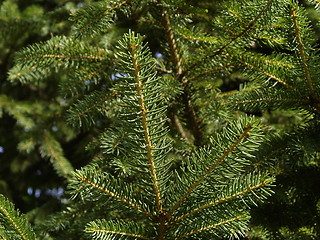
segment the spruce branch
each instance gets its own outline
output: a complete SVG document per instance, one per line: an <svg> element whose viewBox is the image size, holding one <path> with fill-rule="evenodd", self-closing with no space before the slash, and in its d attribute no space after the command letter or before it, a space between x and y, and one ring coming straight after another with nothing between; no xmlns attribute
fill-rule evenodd
<svg viewBox="0 0 320 240"><path fill-rule="evenodd" d="M268 10L274 1L275 0L268 0L266 4L262 9L255 17L250 20L248 24L245 25L243 30L242 31L238 33L234 33L232 37L224 44L211 54L207 54L206 56L192 64L183 71L182 75L188 74L187 73L192 71L192 70L203 62L207 60L215 57L224 53L227 48L245 35L253 29L256 23L263 15L267 13Z"/></svg>
<svg viewBox="0 0 320 240"><path fill-rule="evenodd" d="M211 225L198 229L192 231L183 235L176 237L175 240L177 240L194 235L202 232L205 231L211 230L223 225L226 225L230 223L235 222L239 220L247 218L247 216L245 215L239 215L237 216L232 218L215 224Z"/></svg>
<svg viewBox="0 0 320 240"><path fill-rule="evenodd" d="M206 71L199 73L198 74L188 78L190 82L195 80L201 77L211 73L220 71L225 69L229 67L235 67L239 65L235 63L227 63L229 64L225 64L222 66L217 67L210 69L206 70Z"/></svg>
<svg viewBox="0 0 320 240"><path fill-rule="evenodd" d="M290 104L291 103L302 103L309 104L311 100L307 99L295 98L290 98L268 97L264 97L266 98L260 97L262 98L255 99L251 99L235 101L227 103L223 103L226 105L234 104L238 105L242 104L251 103L257 104L258 103L273 103L277 101L281 102L279 103L283 103L285 102Z"/></svg>
<svg viewBox="0 0 320 240"><path fill-rule="evenodd" d="M170 51L171 56L175 70L176 77L180 82L183 87L182 100L184 104L185 112L185 116L187 120L188 125L195 139L194 144L196 145L200 145L202 141L203 137L201 126L201 120L198 118L191 99L191 94L189 80L187 80L183 74L182 62L182 58L180 56L174 33L172 29L170 20L169 15L166 9L162 5L161 0L157 0L157 4L158 3L162 12L162 24L166 34L167 41L169 45Z"/></svg>
<svg viewBox="0 0 320 240"><path fill-rule="evenodd" d="M93 238L91 239L100 239L111 240L116 238L119 239L129 239L133 238L134 239L151 240L151 238L142 235L140 232L143 232L143 228L136 223L134 222L126 222L114 221L96 220L98 221L91 222L86 226L85 232Z"/></svg>
<svg viewBox="0 0 320 240"><path fill-rule="evenodd" d="M248 195L249 193L253 193L255 191L265 187L270 184L273 180L271 179L267 179L255 185L250 185L245 188L243 186L241 190L237 192L222 198L219 198L218 200L205 204L193 209L189 212L183 215L176 218L171 224L175 224L202 210L204 210L219 204L222 204L229 201L236 199L241 196Z"/></svg>
<svg viewBox="0 0 320 240"><path fill-rule="evenodd" d="M171 217L173 214L184 202L200 184L204 181L208 174L220 164L227 158L229 154L236 150L237 146L246 138L250 137L249 133L252 128L251 126L245 126L241 135L237 137L237 140L230 145L228 149L225 149L224 153L209 166L207 167L205 172L204 172L189 186L184 195L180 197L180 198L171 208L168 213Z"/></svg>
<svg viewBox="0 0 320 240"><path fill-rule="evenodd" d="M66 179L70 179L74 170L72 165L71 164L63 155L63 150L60 144L48 131L44 131L43 137L40 148L41 155L44 157L48 157L53 166L59 175L66 178Z"/></svg>
<svg viewBox="0 0 320 240"><path fill-rule="evenodd" d="M132 2L132 0L127 0L121 1L117 0L119 1L100 2L85 7L76 12L70 19L75 22L75 33L77 37L85 36L89 36L97 33L106 31L106 29L114 20L115 11Z"/></svg>
<svg viewBox="0 0 320 240"><path fill-rule="evenodd" d="M300 28L297 17L296 8L292 8L291 11L294 27L295 36L296 36L298 44L298 48L299 50L298 52L300 56L301 63L303 66L303 68L307 82L310 93L312 97L315 97L315 91L312 80L311 81L311 76L309 68L307 64L308 59L307 58L305 53L305 49L301 36L300 32Z"/></svg>
<svg viewBox="0 0 320 240"><path fill-rule="evenodd" d="M238 58L238 61L243 64L243 65L252 69L253 70L261 73L269 78L274 80L280 83L285 86L285 87L295 91L297 91L297 89L293 86L289 84L280 78L276 76L273 75L273 74L266 71L258 67L254 66L251 64L243 60Z"/></svg>
<svg viewBox="0 0 320 240"><path fill-rule="evenodd" d="M29 128L30 129L36 126L35 120L31 117L31 114L38 113L39 113L39 109L41 108L41 104L40 102L36 103L32 103L28 101L16 101L10 97L6 95L0 94L0 108L4 110L10 115L17 120L17 124L25 128Z"/></svg>
<svg viewBox="0 0 320 240"><path fill-rule="evenodd" d="M67 114L67 122L75 127L79 128L83 126L88 127L94 124L97 119L97 114L101 115L105 117L104 111L106 111L105 107L106 101L116 97L121 93L112 93L106 94L106 91L94 91L89 95L85 96L84 99L79 100L72 106L68 109Z"/></svg>
<svg viewBox="0 0 320 240"><path fill-rule="evenodd" d="M302 109L302 108L310 110L310 106L311 102L307 94L303 93L300 89L295 91L288 89L284 89L273 87L254 87L250 88L245 88L238 92L235 92L235 94L230 94L226 96L227 100L221 104L224 105L229 106L233 109L248 111L258 111L270 109L280 109L278 108L287 109Z"/></svg>
<svg viewBox="0 0 320 240"><path fill-rule="evenodd" d="M102 61L103 59L103 58L95 56L83 56L69 55L51 54L43 54L41 55L36 55L28 57L22 57L21 60L27 60L44 59L46 58L51 59L49 58L56 59L70 59L87 60L93 60Z"/></svg>
<svg viewBox="0 0 320 240"><path fill-rule="evenodd" d="M129 44L128 48L131 54L132 59L133 71L134 78L137 85L136 89L138 96L141 113L142 127L143 125L145 142L146 143L147 157L149 164L150 171L152 179L154 185L155 199L155 203L157 207L157 211L162 214L163 209L160 190L158 181L157 172L155 166L154 158L153 154L153 150L154 147L151 141L150 131L148 123L147 113L148 109L146 108L145 101L144 93L142 91L143 84L140 78L140 71L141 67L137 59L137 49L138 45L134 42Z"/></svg>
<svg viewBox="0 0 320 240"><path fill-rule="evenodd" d="M27 66L52 67L53 62L57 66L61 65L66 68L70 66L76 67L77 66L84 62L98 62L102 61L107 60L106 56L109 55L107 51L103 49L99 49L91 46L79 40L65 37L58 36L52 38L45 42L37 43L23 49L17 53L15 59L17 63L23 64Z"/></svg>
<svg viewBox="0 0 320 240"><path fill-rule="evenodd" d="M155 209L154 219L158 223L157 230L158 239L163 240L165 235L166 226L165 225L166 221L163 204L163 196L168 178L168 169L165 159L171 148L171 144L165 138L168 132L166 125L166 107L163 103L162 90L162 84L160 80L156 75L155 66L155 61L151 56L150 51L142 42L142 37L130 31L119 43L117 47L118 51L116 55L118 59L116 71L122 74L119 83L114 87L122 92L122 101L120 115L122 117L124 132L127 132L128 140L132 145L131 151L127 153L136 159L134 165L138 167L149 175L144 175L148 178L146 192L152 202ZM141 165L137 166L137 162Z"/></svg>
<svg viewBox="0 0 320 240"><path fill-rule="evenodd" d="M0 222L1 226L0 231L1 232L3 226L9 237L9 239L8 240L20 239L25 240L35 240L36 238L35 234L33 230L25 217L26 216L21 215L19 211L14 209L14 205L10 202L1 194L0 195Z"/></svg>
<svg viewBox="0 0 320 240"><path fill-rule="evenodd" d="M67 113L67 121L76 129L97 125L92 130L78 136L72 144L81 144L84 137L98 135L89 145L94 155L94 163L75 172L69 186L74 201L70 201L64 213L49 219L48 226L43 227L49 232L58 231L57 238L87 238L95 240L133 239L152 240L241 238L248 232L249 209L251 205L255 205L270 196L272 179L265 173L256 172L286 154L286 160L295 154L312 160L319 159L318 137L312 135L318 128L313 107L320 111L320 104L317 62L306 33L307 25L299 11L298 1L250 0L234 0L212 3L208 0L199 2L167 0L112 0L108 1L96 1L83 7L72 16L74 34L83 40L64 37L54 37L50 40L24 49L16 55L17 65L10 71L10 80L16 79L36 89L32 84L40 80L46 89L59 82L61 92L48 91L46 100L61 99L60 94L65 94L60 104L45 115L59 117L69 103L75 101ZM42 129L38 135L37 126L45 125L29 116L37 115L30 102L23 105L0 94L0 107L16 118L19 125L33 127L32 131L22 133L30 138L20 142L19 150L31 151L36 144L40 144L41 155L50 159L58 173L69 178L72 166L63 155L63 150L56 137L67 136L63 129L64 123L58 122L59 129L51 132ZM300 128L290 136L293 140L270 138L265 142L266 129L262 129L238 111L231 110L257 111L277 109L305 110L314 128ZM234 85L248 78L254 83L239 91L230 91L219 95L220 89L234 89ZM126 27L148 34L145 38L130 31L114 46L114 42ZM2 225L0 229L0 237L8 238L10 232ZM177 132L186 142L171 144ZM151 55L159 50L166 52L169 56L156 55L158 62ZM267 48L272 54L265 56L256 52ZM151 38L152 53L143 41ZM167 126L167 115L175 131L171 132ZM210 141L206 147L195 148L205 143L204 139ZM241 120L226 123L232 116ZM104 45L102 50L89 44ZM168 114L166 105L173 100ZM284 51L288 54L276 54L277 50ZM298 56L289 57L295 50ZM201 13L208 17L204 22ZM0 220L2 203L0 197ZM81 230L86 225L84 236ZM200 30L190 26L196 24ZM97 132L106 125L107 129ZM289 43L290 36L295 39ZM245 74L239 73L244 68Z"/></svg>
<svg viewBox="0 0 320 240"><path fill-rule="evenodd" d="M252 36L256 37L254 38L266 40L269 42L273 42L277 44L285 43L285 39L284 38L276 39L280 37L278 36L270 37L271 36L266 36L259 34L252 33ZM273 24L271 25L267 25L259 26L261 25L256 26L256 25L251 27L253 28L250 30L263 30L268 29L268 30L272 29L276 29L286 26L283 24ZM246 28L247 26L244 19L240 16L234 11L231 8L227 7L226 6L227 11L236 18L238 22L242 24L242 27ZM236 35L236 32L232 30L222 23L220 23L230 34L235 35Z"/></svg>
<svg viewBox="0 0 320 240"><path fill-rule="evenodd" d="M97 62L89 64L84 64L79 66L75 71L71 73L67 72L67 79L64 81L59 83L59 92L65 97L70 96L72 97L82 95L86 90L90 90L94 85L98 85L104 78L107 71L113 63L113 59L110 59L110 61Z"/></svg>
<svg viewBox="0 0 320 240"><path fill-rule="evenodd" d="M314 85L308 63L309 60L306 52L307 50L304 44L301 33L301 29L299 21L299 16L297 12L297 8L295 7L290 10L290 11L292 18L292 19L294 26L294 32L296 39L298 47L298 54L300 59L299 59L303 69L305 78L306 79L311 101L313 106L319 111L320 111L320 97L316 90L315 86Z"/></svg>
<svg viewBox="0 0 320 240"><path fill-rule="evenodd" d="M272 150L268 152L270 153L266 155L265 156L255 163L254 162L254 167L257 168L261 167L261 165L262 165L268 160L275 156L275 157L279 154L286 148L287 144L285 144L275 149L270 149Z"/></svg>
<svg viewBox="0 0 320 240"><path fill-rule="evenodd" d="M270 7L274 0L268 0L266 4L262 9L249 23L245 25L243 30L238 34L232 38L231 38L229 42L222 47L220 48L218 52L223 52L223 48L224 49L228 46L235 41L240 38L248 32L253 29L255 24L263 15L267 13L267 11Z"/></svg>
<svg viewBox="0 0 320 240"><path fill-rule="evenodd" d="M216 37L210 36L206 35L208 34L200 33L196 33L193 31L184 27L179 27L174 31L178 34L184 38L191 41L192 42L207 44L217 44L218 41Z"/></svg>
<svg viewBox="0 0 320 240"><path fill-rule="evenodd" d="M265 36L258 34L254 34L252 35L258 39L266 40L266 41L275 43L276 44L283 44L285 43L285 39L278 39L266 36Z"/></svg>
<svg viewBox="0 0 320 240"><path fill-rule="evenodd" d="M107 181L110 186L113 185L119 184L119 182L116 183L116 180L111 178L112 177L107 178L107 176L100 176L100 178L97 177L93 171L87 170L84 171L86 172L77 171L74 175L75 179L80 182L78 183L74 183L86 186L88 186L86 188L97 190L97 191L109 196L117 201L122 203L127 206L136 210L139 212L143 213L150 217L153 217L153 214L148 211L144 209L140 206L128 199L119 192L116 191L116 189L110 190L106 185L102 182ZM73 188L72 184L70 186ZM113 183L111 182L114 181Z"/></svg>

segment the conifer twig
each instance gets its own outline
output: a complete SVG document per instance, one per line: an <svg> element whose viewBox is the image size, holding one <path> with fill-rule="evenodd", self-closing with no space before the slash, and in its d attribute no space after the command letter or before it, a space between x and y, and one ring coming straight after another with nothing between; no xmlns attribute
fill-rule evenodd
<svg viewBox="0 0 320 240"><path fill-rule="evenodd" d="M236 41L243 36L252 29L253 29L256 22L260 19L270 6L274 0L268 0L268 1L264 8L248 23L242 31L234 36L226 43L221 47L211 54L206 55L205 57L194 63L187 68L183 71L182 75L184 75L192 70L197 66L207 59L210 58L214 57L214 56L222 54L227 47Z"/></svg>
<svg viewBox="0 0 320 240"><path fill-rule="evenodd" d="M106 66L109 66L110 63L109 63L106 65L105 64L103 65L99 68L94 71L87 74L87 75L83 78L87 80L88 79L92 78L92 77L97 75L103 70L107 67ZM67 90L70 91L71 91L73 86L74 88L78 83L79 82L82 80L82 81L84 80L80 79L75 83L72 83L74 84L68 86ZM112 60L111 62L113 62Z"/></svg>
<svg viewBox="0 0 320 240"><path fill-rule="evenodd" d="M285 150L286 145L283 145L272 151L266 156L260 160L258 162L254 163L254 167L257 168L263 164L265 161L266 163L266 160L271 158L273 156L279 153L279 151L283 150L284 148Z"/></svg>
<svg viewBox="0 0 320 240"><path fill-rule="evenodd" d="M228 201L238 197L246 194L250 192L263 187L267 185L269 182L270 181L266 180L261 183L254 186L251 186L244 190L236 193L227 197L219 199L219 200L205 204L192 210L189 212L179 217L171 223L174 224L190 216L191 215L196 213L202 210Z"/></svg>
<svg viewBox="0 0 320 240"><path fill-rule="evenodd" d="M102 187L98 185L86 178L79 175L76 175L76 178L80 180L81 182L85 183L98 190L125 204L126 205L131 207L151 217L154 216L150 212L144 209L127 199L121 196L120 196L116 193Z"/></svg>
<svg viewBox="0 0 320 240"><path fill-rule="evenodd" d="M23 240L28 240L28 239L25 235L23 231L23 229L22 229L15 223L14 219L11 218L9 213L5 210L7 209L2 208L0 204L0 211L9 221L14 228L19 234L22 239Z"/></svg>
<svg viewBox="0 0 320 240"><path fill-rule="evenodd" d="M227 67L234 66L238 66L238 64L230 63L224 65L223 66L217 67L207 70L189 78L189 81L193 81L195 79L203 76L210 73L215 72L226 69Z"/></svg>
<svg viewBox="0 0 320 240"><path fill-rule="evenodd" d="M99 233L103 233L108 234L119 235L123 237L134 237L136 239L150 240L150 239L144 236L136 234L124 232L116 231L105 230L99 229L90 228L87 230L92 232Z"/></svg>
<svg viewBox="0 0 320 240"><path fill-rule="evenodd" d="M249 137L249 133L252 128L253 127L245 126L243 133L239 136L237 140L227 149L224 152L219 159L218 159L208 167L204 173L193 182L184 195L180 197L180 198L173 206L168 213L170 217L180 206L192 193L204 180L210 172L214 169L221 163L225 160L230 153L236 150L237 146L241 143L243 139Z"/></svg>
<svg viewBox="0 0 320 240"><path fill-rule="evenodd" d="M191 98L191 93L189 87L189 81L184 77L181 62L182 64L182 59L180 56L173 31L171 27L171 24L168 12L161 6L161 0L157 0L158 3L162 12L162 24L166 33L166 35L170 50L170 52L175 69L177 78L183 87L182 101L183 101L185 109L185 116L189 127L195 139L194 144L199 146L202 142L203 136L200 125L201 120L197 116Z"/></svg>
<svg viewBox="0 0 320 240"><path fill-rule="evenodd" d="M239 62L248 67L258 72L260 72L270 78L275 80L283 85L288 88L292 90L297 91L297 89L291 85L287 83L278 77L275 76L270 73L269 73L266 71L255 66L254 66L247 62L239 59L237 59Z"/></svg>
<svg viewBox="0 0 320 240"><path fill-rule="evenodd" d="M48 152L45 154L53 160L51 160L52 164L58 172L60 174L64 177L69 180L71 177L74 169L70 162L63 155L63 150L59 142L55 140L48 131L45 131L43 140L44 140L45 145L47 148ZM59 144L56 147L55 144Z"/></svg>
<svg viewBox="0 0 320 240"><path fill-rule="evenodd" d="M166 227L165 225L166 221L162 201L160 189L154 157L153 152L154 147L151 140L147 114L148 110L145 105L144 94L142 90L143 86L139 74L141 66L140 67L137 58L137 54L136 50L138 45L134 43L135 44L130 44L129 49L132 58L134 79L137 84L136 89L139 98L138 98L141 114L140 112L142 124L144 132L144 137L146 146L147 154L147 158L149 162L149 166L155 195L155 203L158 215L159 226L158 227L158 240L164 240L164 234Z"/></svg>
<svg viewBox="0 0 320 240"><path fill-rule="evenodd" d="M67 58L72 59L77 59L84 60L82 59L90 60L103 61L104 59L105 58L94 56L81 56L71 55L53 54L42 54L44 55L40 55L29 57L24 57L20 59L25 60L29 60L45 58L55 58L59 59L59 58L63 59Z"/></svg>
<svg viewBox="0 0 320 240"><path fill-rule="evenodd" d="M147 110L145 104L144 95L142 91L142 89L143 85L139 76L139 71L140 67L137 61L137 55L136 50L137 46L136 44L132 44L129 46L129 50L131 54L133 67L134 68L133 72L135 80L137 84L136 90L139 97L139 103L141 112L142 126L143 124L145 143L146 143L147 157L149 162L149 166L153 183L154 185L155 197L155 201L157 208L158 212L162 212L163 210L161 196L160 192L158 179L155 165L153 153L152 149L154 148L151 141L150 134L149 125L148 127Z"/></svg>
<svg viewBox="0 0 320 240"><path fill-rule="evenodd" d="M27 222L23 215L22 217L19 212L13 209L14 207L12 203L6 200L4 196L0 194L0 226L3 225L3 215L5 219L4 221L9 223L14 229L15 232L19 235L22 240L35 240L35 236L33 231L32 230L28 225L26 225ZM5 231L9 234L9 236L12 231L5 228L3 229L1 226L1 231ZM15 238L14 234L11 236ZM0 237L2 237L1 234Z"/></svg>
<svg viewBox="0 0 320 240"><path fill-rule="evenodd" d="M80 33L84 32L94 24L100 20L103 16L110 14L113 10L117 9L126 4L132 1L130 0L126 0L116 5L110 9L106 9L103 13L97 16L92 20L90 24L87 25L80 29L79 30Z"/></svg>
<svg viewBox="0 0 320 240"><path fill-rule="evenodd" d="M107 96L99 101L90 106L81 112L76 115L76 118L81 118L82 115L83 117L83 115L96 107L107 100L115 97L121 93L115 93L109 96Z"/></svg>
<svg viewBox="0 0 320 240"><path fill-rule="evenodd" d="M210 225L209 226L198 229L195 230L180 236L174 239L177 240L193 235L198 233L204 231L208 230L213 229L219 226L233 222L246 217L246 215L240 215L233 218L229 219L225 221L220 222L216 224Z"/></svg>
<svg viewBox="0 0 320 240"><path fill-rule="evenodd" d="M184 129L179 118L175 113L173 116L173 121L179 133L180 133L182 137L187 143L192 144L192 142L189 138L188 135Z"/></svg>
<svg viewBox="0 0 320 240"><path fill-rule="evenodd" d="M232 104L239 104L250 103L267 102L271 102L275 101L280 100L283 102L295 102L299 103L303 102L309 104L310 102L310 100L309 99L295 98L282 98L270 97L267 97L263 98L253 99L243 100L232 102ZM224 102L223 105L230 105L230 103Z"/></svg>
<svg viewBox="0 0 320 240"><path fill-rule="evenodd" d="M292 8L294 9L291 9L291 13L293 21L294 27L295 36L298 44L298 53L300 57L301 62L307 83L308 88L310 93L310 99L316 109L320 111L320 98L315 89L313 82L311 78L311 75L309 67L307 63L308 59L305 52L305 48L301 35L300 28L298 20L298 16L296 12L296 8Z"/></svg>

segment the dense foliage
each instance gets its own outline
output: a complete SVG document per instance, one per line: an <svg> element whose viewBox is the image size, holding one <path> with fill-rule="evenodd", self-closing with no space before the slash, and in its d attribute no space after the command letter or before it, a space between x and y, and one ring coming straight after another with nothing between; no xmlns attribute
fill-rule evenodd
<svg viewBox="0 0 320 240"><path fill-rule="evenodd" d="M226 239L230 238L251 239L318 239L320 214L319 167L320 147L320 94L318 40L319 5L316 1L274 0L228 0L222 1L188 0L40 1L4 0L0 7L0 67L2 71L0 97L0 239Z"/></svg>

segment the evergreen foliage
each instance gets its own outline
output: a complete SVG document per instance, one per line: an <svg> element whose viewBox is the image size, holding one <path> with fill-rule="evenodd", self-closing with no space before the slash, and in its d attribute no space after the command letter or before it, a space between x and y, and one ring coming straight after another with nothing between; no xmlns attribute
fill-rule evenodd
<svg viewBox="0 0 320 240"><path fill-rule="evenodd" d="M0 45L9 55L2 56L8 77L0 93L0 117L15 127L15 146L20 151L14 162L21 163L23 158L27 158L25 170L37 165L40 159L48 159L60 180L54 180L53 186L66 186L69 198L54 204L56 212L43 218L31 217L44 212L46 204L26 214L35 224L35 234L25 219L6 198L0 195L0 238L6 239L48 239L240 239L317 239L319 235L319 191L316 187L319 183L319 121L320 103L319 60L316 35L319 6L318 1L272 0L226 0L215 4L211 1L131 0L70 2L56 0L58 7L49 13L56 17L71 12L70 22L60 18L59 29L48 17L40 15L48 6L19 7L20 1L3 1L0 11L0 28L7 29L0 34L6 35ZM23 26L27 26L26 33L18 37L21 45L10 46L10 39L15 38ZM22 41L29 38L37 42L22 48ZM294 215L297 208L299 217L307 209L299 224ZM47 190L52 186L44 183L43 190ZM46 168L41 165L40 176ZM51 30L57 36L49 37ZM280 213L281 217L275 220L275 215Z"/></svg>
<svg viewBox="0 0 320 240"><path fill-rule="evenodd" d="M31 240L36 239L35 234L29 223L26 218L19 213L19 211L15 210L13 204L6 199L3 195L0 195L0 208L1 224L0 229L1 239L9 239L7 240L16 239Z"/></svg>

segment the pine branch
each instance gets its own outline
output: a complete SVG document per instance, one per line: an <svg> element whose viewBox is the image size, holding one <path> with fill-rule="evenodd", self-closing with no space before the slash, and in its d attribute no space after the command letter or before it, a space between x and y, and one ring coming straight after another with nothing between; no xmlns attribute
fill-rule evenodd
<svg viewBox="0 0 320 240"><path fill-rule="evenodd" d="M80 10L75 13L70 19L75 22L75 32L78 37L84 36L88 36L96 34L100 32L105 32L110 25L114 20L115 11L119 9L129 3L133 0L118 1L112 1L108 3L106 2L100 2L87 6Z"/></svg>
<svg viewBox="0 0 320 240"><path fill-rule="evenodd" d="M147 154L147 158L149 163L150 171L152 179L154 185L155 199L155 203L157 207L157 211L161 213L163 211L163 207L161 201L161 196L160 191L157 174L154 161L153 150L154 147L151 141L150 131L147 116L147 112L148 110L145 105L144 93L142 91L143 84L139 76L140 74L140 70L141 66L137 60L137 47L139 46L134 43L129 43L128 47L131 54L132 60L134 78L137 85L136 89L137 91L139 102L141 113L142 124L144 131L144 135L146 146Z"/></svg>
<svg viewBox="0 0 320 240"><path fill-rule="evenodd" d="M286 109L296 109L303 108L308 109L310 104L310 100L303 94L299 94L299 91L285 90L275 88L252 88L244 89L234 94L227 96L227 101L221 104L229 106L233 109L237 109L247 111L258 111L270 109L279 109L277 108Z"/></svg>
<svg viewBox="0 0 320 240"><path fill-rule="evenodd" d="M206 171L201 174L188 188L185 192L186 193L182 196L180 198L173 206L169 211L169 215L173 215L173 214L184 202L200 184L204 181L208 174L210 174L212 170L213 170L220 164L225 161L229 154L236 150L238 146L244 139L250 137L249 132L253 128L249 126L245 126L241 135L238 136L236 141L231 144L218 159L215 160L210 166L206 167Z"/></svg>
<svg viewBox="0 0 320 240"><path fill-rule="evenodd" d="M69 186L70 189L73 190L74 194L73 198L75 198L79 193L78 185L79 186L86 191L91 191L91 197L98 196L102 195L100 194L106 195L130 208L142 213L150 217L153 217L153 214L143 208L131 200L130 200L125 196L129 196L134 192L127 183L121 183L120 180L118 181L112 177L105 174L98 173L93 167L93 169L87 168L89 169L84 169L76 171L74 175L74 179ZM94 193L95 190L98 193ZM129 186L124 186L127 184Z"/></svg>
<svg viewBox="0 0 320 240"><path fill-rule="evenodd" d="M47 131L45 131L43 135L43 141L41 142L40 151L42 156L44 157L48 157L53 166L59 175L68 179L72 176L73 170L74 170L71 164L63 155L63 150L59 142Z"/></svg>
<svg viewBox="0 0 320 240"><path fill-rule="evenodd" d="M88 65L88 64L80 66L81 67L71 74L68 74L68 81L64 81L59 84L59 91L65 96L71 95L72 96L80 95L80 94L85 92L85 90L90 88L90 83L97 84L108 67L112 64L112 59L110 62L101 64L103 63L92 64Z"/></svg>
<svg viewBox="0 0 320 240"><path fill-rule="evenodd" d="M25 240L35 240L36 238L35 234L33 230L25 217L21 215L19 211L14 209L14 207L12 203L7 200L4 196L0 194L0 221L2 226L4 226L6 232L9 237L9 239L8 240L20 239Z"/></svg>
<svg viewBox="0 0 320 240"><path fill-rule="evenodd" d="M237 198L242 196L247 197L246 195L250 194L254 195L259 196L259 192L258 194L254 193L256 191L269 185L273 180L271 179L260 181L260 176L258 176L255 182L259 181L260 182L255 185L250 185L246 187L246 181L244 185L245 186L241 186L241 190L237 192L229 194L226 196L212 202L207 203L191 210L191 211L181 216L176 218L171 224L175 224L194 214L195 214L200 211L205 210L216 205L225 203L226 202L234 200L236 201ZM234 185L234 182L233 184L230 185ZM248 177L251 178L251 176Z"/></svg>
<svg viewBox="0 0 320 240"><path fill-rule="evenodd" d="M267 77L276 81L280 83L285 86L285 87L295 91L297 91L297 89L293 86L287 83L283 80L280 78L273 75L273 74L268 72L253 65L243 60L238 58L237 60L245 66L248 67L257 72L259 72L261 73Z"/></svg>
<svg viewBox="0 0 320 240"><path fill-rule="evenodd" d="M83 127L83 126L87 128L95 123L97 119L98 115L105 117L104 112L107 110L105 106L107 100L114 98L119 95L119 93L107 94L106 91L94 91L89 95L85 96L85 98L77 101L72 107L68 109L67 115L67 119L68 123L78 128Z"/></svg>
<svg viewBox="0 0 320 240"><path fill-rule="evenodd" d="M176 237L175 240L177 240L194 235L202 232L205 231L211 230L221 226L226 225L230 223L235 222L239 220L247 218L247 216L245 215L240 215L233 218L220 222L216 224L211 225L198 229L192 231L183 235Z"/></svg>
<svg viewBox="0 0 320 240"><path fill-rule="evenodd" d="M117 222L111 221L97 220L97 221L89 223L86 228L86 233L94 239L100 239L111 240L116 238L119 239L126 239L130 238L136 239L151 240L151 238L149 238L140 234L140 232L144 232L142 227L137 224L138 223L132 222L127 223L125 222Z"/></svg>
<svg viewBox="0 0 320 240"><path fill-rule="evenodd" d="M191 98L191 93L189 87L189 81L183 75L182 62L182 58L180 57L174 33L171 27L171 24L168 12L162 7L161 0L157 0L157 2L160 6L162 13L162 24L165 30L167 39L169 45L171 56L175 70L176 76L179 81L183 87L182 101L183 101L185 109L185 116L187 120L190 129L195 139L194 144L199 145L201 144L203 136L202 131L200 125L200 120L197 116Z"/></svg>
<svg viewBox="0 0 320 240"><path fill-rule="evenodd" d="M108 59L105 57L109 54L103 49L98 49L76 39L69 38L65 37L60 37L56 36L45 42L37 43L32 45L22 50L16 54L16 62L27 66L50 67L54 64L55 67L59 67L63 66L64 68L80 66L83 63L100 62Z"/></svg>
<svg viewBox="0 0 320 240"><path fill-rule="evenodd" d="M211 54L208 54L203 58L196 62L192 64L187 68L183 71L182 75L184 75L191 71L196 67L207 60L212 58L225 52L225 48L226 50L230 45L234 43L239 39L240 39L246 34L253 29L254 29L254 26L259 19L265 14L267 13L267 11L270 7L274 1L275 0L268 0L266 4L259 13L246 24L241 32L233 34L234 36L227 40L227 43L223 44L219 49L215 51Z"/></svg>
<svg viewBox="0 0 320 240"><path fill-rule="evenodd" d="M298 53L302 66L307 84L310 94L310 99L314 106L318 110L320 110L320 97L317 92L314 85L310 71L308 64L309 59L308 59L305 46L301 35L301 29L299 21L299 17L297 13L297 7L293 7L290 11L292 18L292 19L294 26L294 31L298 47Z"/></svg>

